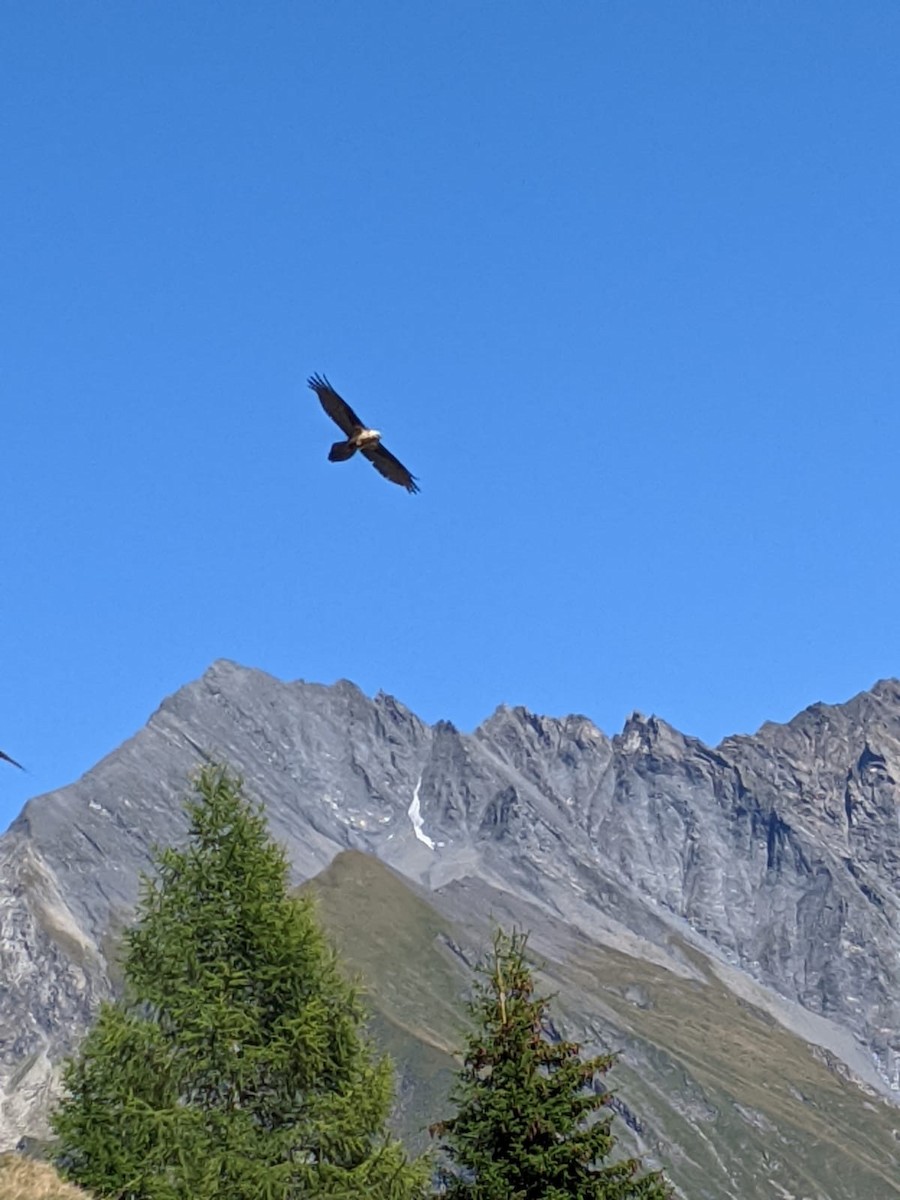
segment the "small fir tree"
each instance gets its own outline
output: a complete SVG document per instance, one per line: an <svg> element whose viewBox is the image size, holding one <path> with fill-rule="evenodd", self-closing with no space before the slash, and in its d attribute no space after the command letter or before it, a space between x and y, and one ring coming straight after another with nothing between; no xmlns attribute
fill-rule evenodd
<svg viewBox="0 0 900 1200"><path fill-rule="evenodd" d="M608 1161L616 1140L611 1131L612 1113L607 1107L612 1094L594 1089L594 1083L615 1061L611 1055L582 1060L576 1043L551 1039L546 1000L535 996L531 969L526 958L527 935L500 931L495 936L492 957L482 969L469 1009L475 1027L466 1042L465 1059L450 1099L458 1109L455 1117L431 1127L432 1134L441 1138L450 1165L442 1170L449 1200L668 1200L671 1192L660 1173L641 1174L641 1164L635 1159Z"/></svg>
<svg viewBox="0 0 900 1200"><path fill-rule="evenodd" d="M184 850L167 849L156 857L157 879L144 879L137 922L125 937L125 1000L107 1005L64 1074L65 1094L52 1120L59 1139L58 1160L68 1178L100 1196L128 1200L293 1200L314 1196L406 1200L423 1195L428 1173L425 1161L411 1162L385 1128L392 1097L392 1071L387 1059L376 1060L362 1030L364 1015L357 991L341 976L336 959L315 919L311 899L290 897L285 853L270 840L262 810L245 802L238 782L222 767L207 767L198 776L195 798L187 803L191 834Z"/></svg>

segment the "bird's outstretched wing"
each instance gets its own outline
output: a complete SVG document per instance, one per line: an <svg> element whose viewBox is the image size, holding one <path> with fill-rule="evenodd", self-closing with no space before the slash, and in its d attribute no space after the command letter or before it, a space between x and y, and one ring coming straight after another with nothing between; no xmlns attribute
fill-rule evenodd
<svg viewBox="0 0 900 1200"><path fill-rule="evenodd" d="M316 374L309 378L308 385L317 395L325 411L344 433L348 437L358 430L363 428L363 424L356 414L343 398L332 388L327 379Z"/></svg>
<svg viewBox="0 0 900 1200"><path fill-rule="evenodd" d="M0 760L8 762L19 769L24 770L25 768L19 763L8 755L2 751L0 751Z"/></svg>
<svg viewBox="0 0 900 1200"><path fill-rule="evenodd" d="M390 481L406 488L409 492L414 493L420 490L414 477L397 458L386 449L380 442L373 445L362 447L361 452L372 464L380 474Z"/></svg>

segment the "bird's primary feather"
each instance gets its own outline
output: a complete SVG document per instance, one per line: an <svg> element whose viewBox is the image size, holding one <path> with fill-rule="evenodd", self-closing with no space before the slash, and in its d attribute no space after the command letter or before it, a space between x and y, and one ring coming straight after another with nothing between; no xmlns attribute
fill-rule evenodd
<svg viewBox="0 0 900 1200"><path fill-rule="evenodd" d="M380 443L370 446L366 446L361 449L362 454L369 460L379 473L387 479L406 488L411 493L417 493L419 489L415 478L395 456Z"/></svg>
<svg viewBox="0 0 900 1200"><path fill-rule="evenodd" d="M311 389L315 391L325 411L344 433L348 437L358 430L365 427L353 410L333 388L325 377L321 377L316 374L310 377L308 384Z"/></svg>

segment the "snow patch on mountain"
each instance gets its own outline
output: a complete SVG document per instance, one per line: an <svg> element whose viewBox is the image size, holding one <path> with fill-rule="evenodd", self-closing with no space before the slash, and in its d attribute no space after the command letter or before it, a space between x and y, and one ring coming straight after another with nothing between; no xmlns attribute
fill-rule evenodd
<svg viewBox="0 0 900 1200"><path fill-rule="evenodd" d="M414 829L415 836L432 850L435 850L435 843L424 831L424 827L420 805L420 790L422 779L420 775L415 786L411 803L408 809L408 814Z"/></svg>

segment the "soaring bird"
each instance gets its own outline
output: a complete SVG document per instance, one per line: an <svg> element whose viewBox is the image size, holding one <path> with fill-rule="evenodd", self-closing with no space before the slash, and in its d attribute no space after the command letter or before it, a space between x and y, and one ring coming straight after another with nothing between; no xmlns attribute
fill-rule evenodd
<svg viewBox="0 0 900 1200"><path fill-rule="evenodd" d="M419 491L415 477L404 467L402 463L381 444L381 433L377 430L367 428L348 404L332 387L327 379L316 374L309 378L308 385L317 395L325 411L346 435L346 440L332 444L328 457L331 462L346 461L358 450L368 459L380 474L390 481L404 487L412 494Z"/></svg>
<svg viewBox="0 0 900 1200"><path fill-rule="evenodd" d="M24 767L19 763L1 750L0 751L0 760L8 762L14 766L20 769L24 770Z"/></svg>

